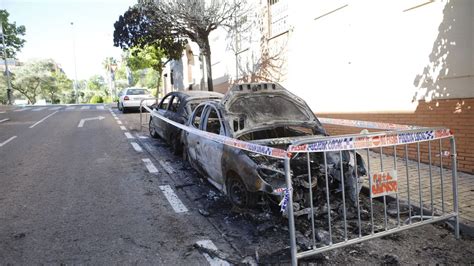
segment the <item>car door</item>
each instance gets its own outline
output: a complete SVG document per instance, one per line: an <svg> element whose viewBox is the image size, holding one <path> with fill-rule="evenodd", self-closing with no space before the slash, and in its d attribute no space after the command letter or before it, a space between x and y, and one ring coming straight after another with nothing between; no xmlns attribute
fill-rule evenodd
<svg viewBox="0 0 474 266"><path fill-rule="evenodd" d="M166 117L166 113L168 109L170 101L172 100L173 94L169 94L163 98L157 108L157 112L162 116ZM157 118L153 118L153 123L156 131L160 137L165 138L166 138L166 134L165 136L166 131L167 123L161 119Z"/></svg>
<svg viewBox="0 0 474 266"><path fill-rule="evenodd" d="M223 189L224 181L222 170L222 157L224 145L207 138L201 138L197 148L198 159L201 165L213 184L220 189ZM207 105L203 113L203 119L200 126L203 131L205 131L220 135L225 135L225 132L220 113L218 111L213 105Z"/></svg>
<svg viewBox="0 0 474 266"><path fill-rule="evenodd" d="M186 122L183 120L179 114L179 109L181 102L179 95L175 95L170 101L168 105L168 110L165 112L164 116L169 119L178 123L183 124ZM164 135L166 136L167 140L171 140L171 138L174 138L179 137L179 129L174 126L166 122L167 126L166 124Z"/></svg>

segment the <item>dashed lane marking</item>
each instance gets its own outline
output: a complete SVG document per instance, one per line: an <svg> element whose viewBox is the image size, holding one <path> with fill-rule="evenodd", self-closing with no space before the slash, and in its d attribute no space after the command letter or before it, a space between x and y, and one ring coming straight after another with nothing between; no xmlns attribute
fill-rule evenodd
<svg viewBox="0 0 474 266"><path fill-rule="evenodd" d="M120 126L120 129L124 131L126 131L127 130L125 126Z"/></svg>
<svg viewBox="0 0 474 266"><path fill-rule="evenodd" d="M124 133L128 140L129 139L134 139L134 137L128 132L126 132Z"/></svg>
<svg viewBox="0 0 474 266"><path fill-rule="evenodd" d="M171 205L174 211L177 213L187 212L188 210L184 204L181 201L169 185L163 185L165 186L160 186L161 191L163 192L168 201Z"/></svg>
<svg viewBox="0 0 474 266"><path fill-rule="evenodd" d="M83 106L79 109L84 110L86 110L90 108L90 106Z"/></svg>
<svg viewBox="0 0 474 266"><path fill-rule="evenodd" d="M96 106L96 108L100 110L104 110L104 106Z"/></svg>
<svg viewBox="0 0 474 266"><path fill-rule="evenodd" d="M158 170L153 163L152 163L150 159L146 158L141 160L145 163L145 165L146 167L149 172L153 174L158 173Z"/></svg>
<svg viewBox="0 0 474 266"><path fill-rule="evenodd" d="M230 264L226 261L216 257L212 257L208 254L207 253L203 253L204 256L211 266L218 266L216 265L223 266L230 266ZM196 242L197 245L202 247L205 249L214 251L218 251L218 250L214 243L210 240L201 240Z"/></svg>
<svg viewBox="0 0 474 266"><path fill-rule="evenodd" d="M0 111L0 115L1 114L7 113L4 111Z"/></svg>
<svg viewBox="0 0 474 266"><path fill-rule="evenodd" d="M30 111L40 111L46 109L46 107L41 107L33 109Z"/></svg>
<svg viewBox="0 0 474 266"><path fill-rule="evenodd" d="M13 111L15 112L20 112L28 110L30 110L30 108L20 108L22 109L17 109Z"/></svg>
<svg viewBox="0 0 474 266"><path fill-rule="evenodd" d="M159 162L160 164L167 173L171 175L172 174L174 173L174 169L166 162L161 160Z"/></svg>
<svg viewBox="0 0 474 266"><path fill-rule="evenodd" d="M0 147L4 146L5 145L14 139L18 137L16 136L12 136L14 137L11 137L5 141L1 143L0 142Z"/></svg>
<svg viewBox="0 0 474 266"><path fill-rule="evenodd" d="M6 119L2 119L1 118L0 123L10 120L9 118L4 118Z"/></svg>
<svg viewBox="0 0 474 266"><path fill-rule="evenodd" d="M32 128L44 121L48 118L52 116L53 115L59 111L56 111L52 113L40 120L28 128Z"/></svg>
<svg viewBox="0 0 474 266"><path fill-rule="evenodd" d="M120 120L116 120L117 124L122 125L122 122Z"/></svg>
<svg viewBox="0 0 474 266"><path fill-rule="evenodd" d="M68 110L73 110L76 108L73 106L69 106L71 107L66 107L68 108L64 109L70 111Z"/></svg>
<svg viewBox="0 0 474 266"><path fill-rule="evenodd" d="M143 151L140 145L135 142L131 142L132 147L136 150L135 151L139 152L143 152Z"/></svg>
<svg viewBox="0 0 474 266"><path fill-rule="evenodd" d="M113 116L115 120L119 120L119 118L115 116Z"/></svg>

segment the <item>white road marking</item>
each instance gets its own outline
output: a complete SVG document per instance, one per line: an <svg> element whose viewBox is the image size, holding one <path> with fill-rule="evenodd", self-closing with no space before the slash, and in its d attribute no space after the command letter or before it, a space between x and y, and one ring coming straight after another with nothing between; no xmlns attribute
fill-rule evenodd
<svg viewBox="0 0 474 266"><path fill-rule="evenodd" d="M122 125L122 122L120 120L116 120L117 124Z"/></svg>
<svg viewBox="0 0 474 266"><path fill-rule="evenodd" d="M211 266L219 265L220 266L230 266L230 264L226 261L216 257L212 257L208 254L207 253L203 253L204 256ZM218 251L218 250L214 243L210 240L199 240L201 241L197 241L196 244L204 248L209 250Z"/></svg>
<svg viewBox="0 0 474 266"><path fill-rule="evenodd" d="M86 110L90 108L90 106L83 106L82 105L81 110Z"/></svg>
<svg viewBox="0 0 474 266"><path fill-rule="evenodd" d="M136 137L140 138L141 139L148 139L148 137L146 136L141 135L138 133L136 133Z"/></svg>
<svg viewBox="0 0 474 266"><path fill-rule="evenodd" d="M145 165L146 167L150 173L155 174L153 173L158 173L158 169L155 166L151 161L150 159L146 158L141 160L145 163Z"/></svg>
<svg viewBox="0 0 474 266"><path fill-rule="evenodd" d="M14 136L12 137L1 143L0 142L0 147L4 146L5 145L9 142L18 137L16 136Z"/></svg>
<svg viewBox="0 0 474 266"><path fill-rule="evenodd" d="M73 106L69 106L71 107L67 107L66 110L72 110L76 108Z"/></svg>
<svg viewBox="0 0 474 266"><path fill-rule="evenodd" d="M113 115L114 119L118 120L120 119L116 116L114 116Z"/></svg>
<svg viewBox="0 0 474 266"><path fill-rule="evenodd" d="M31 110L33 111L40 111L46 109L46 107L41 107L37 108Z"/></svg>
<svg viewBox="0 0 474 266"><path fill-rule="evenodd" d="M160 164L169 175L170 173L170 175L174 173L174 169L166 162L161 160L159 162Z"/></svg>
<svg viewBox="0 0 474 266"><path fill-rule="evenodd" d="M30 108L20 108L22 109L17 109L13 111L15 112L20 112L28 110L30 110Z"/></svg>
<svg viewBox="0 0 474 266"><path fill-rule="evenodd" d="M59 111L56 111L54 112L40 120L28 128L32 128L44 121L48 118L52 116L53 115Z"/></svg>
<svg viewBox="0 0 474 266"><path fill-rule="evenodd" d="M0 115L1 114L7 113L4 111L0 111Z"/></svg>
<svg viewBox="0 0 474 266"><path fill-rule="evenodd" d="M78 125L78 127L83 127L85 121L98 120L102 120L106 117L100 116L96 117L94 117L81 119Z"/></svg>
<svg viewBox="0 0 474 266"><path fill-rule="evenodd" d="M120 126L120 129L124 131L126 131L127 130L125 126Z"/></svg>
<svg viewBox="0 0 474 266"><path fill-rule="evenodd" d="M59 107L54 107L48 109L50 110L58 110L62 108L60 105Z"/></svg>
<svg viewBox="0 0 474 266"><path fill-rule="evenodd" d="M139 152L143 152L143 151L140 145L135 142L131 142L132 147L136 150L135 151Z"/></svg>
<svg viewBox="0 0 474 266"><path fill-rule="evenodd" d="M96 106L96 108L100 110L104 110L104 106Z"/></svg>
<svg viewBox="0 0 474 266"><path fill-rule="evenodd" d="M165 186L160 186L161 191L163 192L168 201L171 205L175 212L178 213L187 212L188 210L184 204L181 201L169 185L163 185Z"/></svg>
<svg viewBox="0 0 474 266"><path fill-rule="evenodd" d="M129 139L134 139L134 137L128 132L126 132L124 133L128 140Z"/></svg>
<svg viewBox="0 0 474 266"><path fill-rule="evenodd" d="M5 119L0 120L0 123L10 120L9 118L5 118Z"/></svg>

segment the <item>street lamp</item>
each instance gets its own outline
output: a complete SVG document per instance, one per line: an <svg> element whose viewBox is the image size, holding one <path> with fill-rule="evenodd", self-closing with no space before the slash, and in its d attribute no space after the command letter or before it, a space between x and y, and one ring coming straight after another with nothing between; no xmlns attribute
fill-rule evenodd
<svg viewBox="0 0 474 266"><path fill-rule="evenodd" d="M78 102L77 83L77 68L76 59L75 44L74 27L74 23L72 22L70 22L71 26L72 37L73 49L74 71L74 84L75 100L76 105Z"/></svg>

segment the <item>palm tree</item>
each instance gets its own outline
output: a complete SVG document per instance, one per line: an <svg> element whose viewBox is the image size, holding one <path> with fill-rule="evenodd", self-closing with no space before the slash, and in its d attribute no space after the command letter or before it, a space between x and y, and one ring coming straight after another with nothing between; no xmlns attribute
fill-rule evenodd
<svg viewBox="0 0 474 266"><path fill-rule="evenodd" d="M103 62L103 66L107 73L107 78L109 85L109 95L111 95L114 99L117 95L115 89L115 71L117 67L117 62L115 58L111 57L106 57Z"/></svg>

